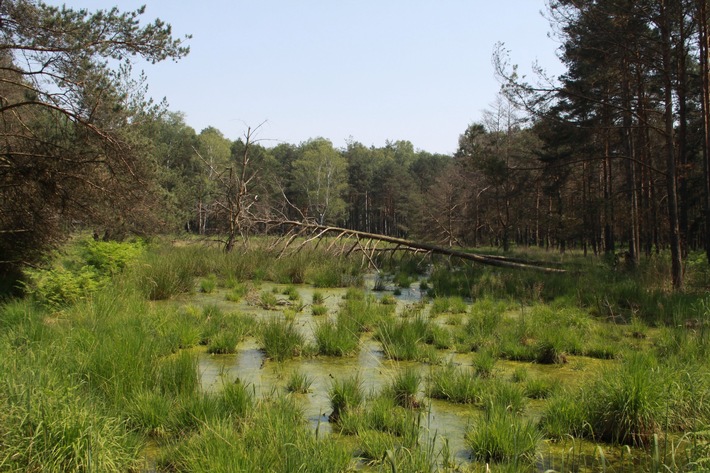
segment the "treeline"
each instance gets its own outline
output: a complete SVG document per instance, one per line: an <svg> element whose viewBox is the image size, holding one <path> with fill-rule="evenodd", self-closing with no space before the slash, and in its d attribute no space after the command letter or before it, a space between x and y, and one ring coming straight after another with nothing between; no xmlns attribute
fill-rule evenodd
<svg viewBox="0 0 710 473"><path fill-rule="evenodd" d="M422 223L429 212L425 205L427 193L433 192L438 175L451 163L451 157L414 149L412 143L405 141L388 142L384 147L368 147L358 142L349 142L344 149L335 148L328 139L314 138L299 144L284 143L271 147L262 146L257 139L249 144L250 199L257 201L255 214L266 217L270 215L293 220L311 219L320 224L336 225L369 232L400 236L419 235ZM200 234L223 233L228 222L221 214L225 184L222 178L231 172L241 174L246 143L244 138L232 142L214 127L207 128L198 133L185 124L180 114L172 113L152 123L149 135L154 146L154 156L159 166L158 178L171 208L165 213L172 221L173 227Z"/></svg>
<svg viewBox="0 0 710 473"><path fill-rule="evenodd" d="M709 237L710 205L708 154L709 133L708 38L707 0L605 0L601 1L555 0L548 3L548 13L554 32L561 41L560 56L568 71L555 82L542 80L535 84L521 80L502 54L497 57L498 70L504 81L508 96L531 113L534 120L533 129L541 142L537 162L548 195L550 212L558 216L560 232L570 234L599 251L612 252L623 248L630 263L635 265L640 257L670 248L673 284L677 289L683 284L683 259L690 249L703 248L710 253Z"/></svg>
<svg viewBox="0 0 710 473"><path fill-rule="evenodd" d="M145 83L132 77L130 57L137 54L153 62L183 57L189 51L160 20L141 26L141 10L125 13L118 10L91 12L51 7L32 0L11 0L0 3L0 223L1 272L35 262L45 249L76 228L92 228L107 238L170 231L230 235L228 240L265 230L254 221L279 219L302 220L448 245L479 246L535 245L557 250L577 248L598 254L624 252L628 263L635 266L642 257L671 249L674 286L683 286L683 258L693 249L710 249L710 215L708 25L707 0L552 0L546 5L566 71L561 77L529 82L507 63L503 48L493 57L504 89L480 120L463 130L453 157L416 150L410 141L392 141L378 148L353 141L339 149L323 137L301 143L264 146L261 129L247 129L244 138L232 142L214 127L197 132L188 126L181 115L145 98Z"/></svg>
<svg viewBox="0 0 710 473"><path fill-rule="evenodd" d="M580 243L572 232L560 233L559 222L548 211L549 198L537 172L514 169L519 163L535 163L539 140L531 129L525 128L509 102L502 99L485 114L485 122L473 125L461 136L459 150L453 157L414 149L409 141L392 141L382 147L368 146L351 140L344 148L337 148L327 139L315 138L299 144L285 143L266 148L255 141L249 144L250 199L257 201L254 213L265 218L270 215L291 220L312 220L317 223L345 227L355 230L430 241L442 244L467 246L498 245L507 249L513 244L536 244L554 247ZM230 220L223 215L225 186L224 177L230 173L241 174L246 139L231 141L215 128L207 128L198 133L186 124L179 113L170 113L152 123L148 135L154 147L152 153L159 166L158 179L169 207L164 214L173 228L200 234L223 234Z"/></svg>

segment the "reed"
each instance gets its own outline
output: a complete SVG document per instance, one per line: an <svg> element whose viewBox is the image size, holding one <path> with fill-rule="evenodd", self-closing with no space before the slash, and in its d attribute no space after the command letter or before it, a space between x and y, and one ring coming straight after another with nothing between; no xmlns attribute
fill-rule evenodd
<svg viewBox="0 0 710 473"><path fill-rule="evenodd" d="M370 332L384 320L390 318L395 309L395 306L378 304L375 298L371 297L365 297L363 292L359 290L349 290L346 294L346 298L339 311L339 315L352 321L358 332Z"/></svg>
<svg viewBox="0 0 710 473"><path fill-rule="evenodd" d="M225 295L226 300L233 302L238 302L242 300L246 296L249 291L249 285L243 283L235 282L229 286L231 286L229 291Z"/></svg>
<svg viewBox="0 0 710 473"><path fill-rule="evenodd" d="M207 347L207 352L211 354L230 354L236 352L236 347L242 337L238 332L223 330L211 337Z"/></svg>
<svg viewBox="0 0 710 473"><path fill-rule="evenodd" d="M328 309L325 305L321 305L315 304L316 305L312 305L311 310L312 315L315 316L320 316L327 315L328 313Z"/></svg>
<svg viewBox="0 0 710 473"><path fill-rule="evenodd" d="M482 399L484 407L487 411L502 409L513 414L521 414L524 410L527 404L527 399L525 396L524 389L518 384L513 384L497 379L493 379L483 384L483 390Z"/></svg>
<svg viewBox="0 0 710 473"><path fill-rule="evenodd" d="M352 462L351 452L338 442L320 440L309 431L300 411L292 399L279 397L262 401L254 412L239 424L218 419L201 424L199 430L179 443L158 462L162 470L206 472L225 471L348 471Z"/></svg>
<svg viewBox="0 0 710 473"><path fill-rule="evenodd" d="M131 432L120 418L103 409L101 404L79 385L75 385L76 377L64 371L73 369L72 355L65 352L69 343L50 334L38 345L24 347L21 357L14 357L12 343L3 334L0 338L0 370L3 374L3 382L0 386L0 432L2 436L2 469L6 471L100 471L115 472L131 470L138 465L140 438Z"/></svg>
<svg viewBox="0 0 710 473"><path fill-rule="evenodd" d="M157 387L162 394L172 396L178 396L191 395L197 392L200 383L198 375L197 360L193 354L187 351L181 351L175 355L167 357L161 360L157 366Z"/></svg>
<svg viewBox="0 0 710 473"><path fill-rule="evenodd" d="M494 352L490 349L484 349L486 350L481 350L474 355L473 364L474 371L476 375L482 378L490 378L494 375L494 370L497 360Z"/></svg>
<svg viewBox="0 0 710 473"><path fill-rule="evenodd" d="M216 290L217 286L217 278L216 274L211 274L206 277L200 280L199 287L202 293L210 294Z"/></svg>
<svg viewBox="0 0 710 473"><path fill-rule="evenodd" d="M313 305L323 305L325 301L325 298L322 292L317 290L314 290L312 294L312 301L311 301Z"/></svg>
<svg viewBox="0 0 710 473"><path fill-rule="evenodd" d="M173 433L171 430L175 423L172 418L173 416L173 399L155 390L137 392L126 404L125 411L125 415L127 419L127 425L132 429L148 437L161 438L167 437Z"/></svg>
<svg viewBox="0 0 710 473"><path fill-rule="evenodd" d="M554 379L539 377L530 379L525 382L524 391L526 397L533 399L547 399L561 389L561 381Z"/></svg>
<svg viewBox="0 0 710 473"><path fill-rule="evenodd" d="M194 287L193 279L197 271L195 266L196 260L184 251L175 251L162 248L153 252L148 252L136 268L135 273L137 287L141 288L146 297L151 300L165 300L177 295L190 292Z"/></svg>

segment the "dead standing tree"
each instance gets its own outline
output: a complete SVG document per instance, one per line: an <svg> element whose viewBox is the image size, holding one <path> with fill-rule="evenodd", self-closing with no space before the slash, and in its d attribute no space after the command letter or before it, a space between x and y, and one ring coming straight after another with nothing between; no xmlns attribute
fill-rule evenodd
<svg viewBox="0 0 710 473"><path fill-rule="evenodd" d="M239 236L246 243L250 231L256 220L251 210L258 200L258 196L251 193L251 185L257 176L257 170L252 170L250 164L250 148L253 143L253 136L264 123L253 129L248 126L245 136L245 142L243 151L235 164L221 171L216 170L211 162L204 158L197 149L193 149L197 155L210 169L214 175L219 187L216 198L213 204L216 208L218 214L223 215L222 221L226 221L226 237L224 241L224 251L228 253L232 251Z"/></svg>

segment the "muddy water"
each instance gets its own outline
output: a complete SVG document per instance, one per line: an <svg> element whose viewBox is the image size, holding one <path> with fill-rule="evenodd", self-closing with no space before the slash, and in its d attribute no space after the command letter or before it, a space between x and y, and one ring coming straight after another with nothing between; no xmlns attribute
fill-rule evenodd
<svg viewBox="0 0 710 473"><path fill-rule="evenodd" d="M433 367L426 364L411 362L395 362L385 358L380 343L373 340L371 333L362 336L359 354L349 357L320 357L296 359L278 363L266 358L257 341L251 337L239 344L236 354L220 355L199 354L199 365L204 390L219 390L223 383L238 380L251 386L257 397L285 392L285 386L293 372L299 372L307 376L312 382L309 393L296 395L301 403L304 414L315 431L322 435L333 432L327 417L331 411L328 393L334 380L359 376L366 394L378 393L393 380L397 372L406 367L416 367L424 381ZM317 290L325 297L328 314L324 316L312 316L309 306L315 289L304 286L297 286L301 301L289 301L283 293L287 285L263 284L253 289L251 296L238 303L226 301L224 291L194 296L189 302L198 305L215 305L227 312L239 312L252 315L258 320L284 316L284 310L290 310L294 323L310 344L313 340L315 326L326 317L334 318L346 292L342 289ZM425 399L422 391L419 397L425 400L422 415L422 442L436 441L436 451L440 450L446 442L454 461L464 463L470 461L470 454L465 445L465 434L470 424L480 416L480 410L475 407L436 400ZM568 364L555 366L497 360L494 375L509 380L516 368L524 366L530 377L555 377L564 385L573 385L599 369L604 361L573 357L568 357ZM585 471L584 465L598 465L598 452L594 445L577 442L571 450L567 445L545 443L541 448L541 459L538 465L540 471L559 467L561 462L576 462L579 467L573 471ZM423 294L416 284L397 295L399 312L412 305L420 302ZM472 367L472 355L441 351L441 360L463 367ZM276 310L264 310L253 303L261 292L270 292L277 296L279 303ZM525 414L536 420L541 414L544 401L530 401ZM375 280L373 276L365 282L370 289L374 284ZM370 292L377 298L389 292ZM302 310L294 314L293 307L304 305Z"/></svg>
<svg viewBox="0 0 710 473"><path fill-rule="evenodd" d="M265 359L255 340L249 340L241 344L237 354L216 356L205 354L200 355L199 363L203 388L207 390L220 389L221 382L239 380L252 386L257 397L285 391L285 386L291 373L298 371L313 381L308 394L297 395L301 402L304 415L319 434L332 432L328 417L331 411L328 393L334 380L358 375L366 394L375 394L391 383L398 371L407 366L417 367L424 378L430 369L425 365L390 361L384 358L379 343L367 337L361 344L361 350L356 357L335 358L331 357L319 357L275 363ZM474 408L433 400L422 414L422 440L436 439L439 447L443 446L443 438L447 439L452 454L460 461L469 458L464 443L464 435Z"/></svg>

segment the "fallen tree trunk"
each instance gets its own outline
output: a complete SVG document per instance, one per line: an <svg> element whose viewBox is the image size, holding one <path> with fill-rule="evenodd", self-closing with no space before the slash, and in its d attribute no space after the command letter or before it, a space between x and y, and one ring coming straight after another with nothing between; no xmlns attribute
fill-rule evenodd
<svg viewBox="0 0 710 473"><path fill-rule="evenodd" d="M567 273L565 269L549 267L540 262L522 260L517 258L508 258L501 256L495 256L481 255L435 245L378 234L353 230L337 227L320 225L315 223L287 220L276 220L263 222L271 226L286 226L291 227L281 240L285 241L282 253L299 237L305 237L299 248L312 241L319 240L325 235L335 233L337 241L344 238L355 238L356 242L347 253L350 253L359 247L364 252L371 252L367 255L370 262L377 249L375 248L363 247L361 240L390 243L396 245L404 250L449 256L486 265L508 268L530 270L547 273Z"/></svg>

